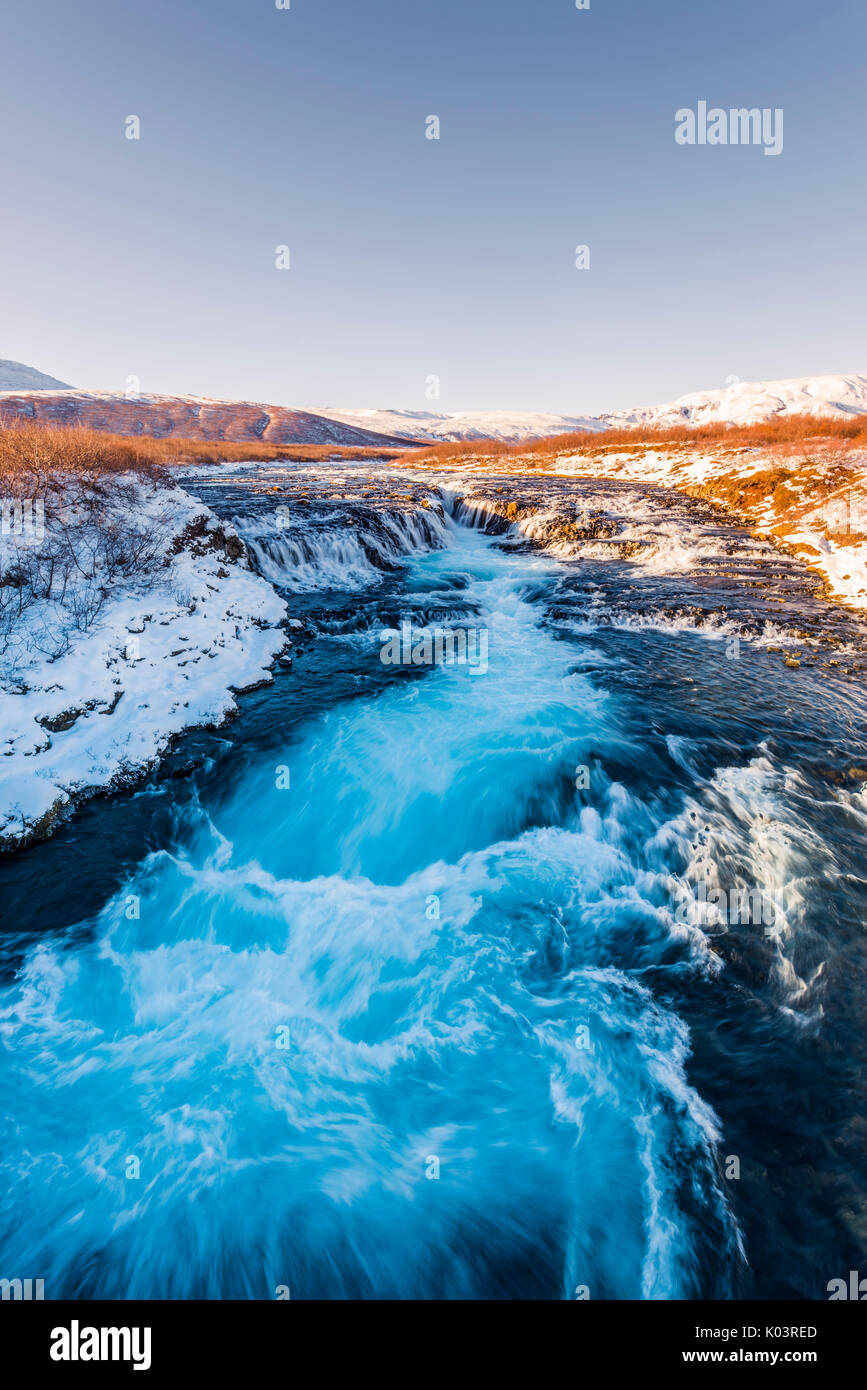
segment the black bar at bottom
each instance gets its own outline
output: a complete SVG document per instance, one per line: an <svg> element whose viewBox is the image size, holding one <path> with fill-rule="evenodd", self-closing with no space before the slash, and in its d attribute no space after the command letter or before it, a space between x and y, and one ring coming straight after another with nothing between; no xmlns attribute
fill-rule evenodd
<svg viewBox="0 0 867 1390"><path fill-rule="evenodd" d="M867 1311L843 1302L636 1303L632 1302L410 1304L284 1302L20 1302L0 1301L5 1368L12 1362L19 1376L33 1370L61 1380L105 1373L157 1381L197 1373L265 1375L282 1366L288 1376L310 1378L294 1360L302 1347L332 1378L343 1357L351 1374L430 1375L440 1365L444 1374L467 1376L466 1351L473 1348L489 1380L492 1363L523 1348L533 1360L549 1351L568 1360L578 1357L574 1370L666 1372L676 1367L687 1370L798 1367L829 1373L859 1366L867 1325Z"/></svg>

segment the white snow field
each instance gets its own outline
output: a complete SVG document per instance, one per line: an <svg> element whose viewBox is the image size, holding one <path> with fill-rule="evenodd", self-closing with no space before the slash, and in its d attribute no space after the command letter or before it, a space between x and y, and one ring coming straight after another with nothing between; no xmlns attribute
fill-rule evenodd
<svg viewBox="0 0 867 1390"><path fill-rule="evenodd" d="M469 412L454 414L372 409L338 409L327 407L317 409L317 414L342 423L377 432L413 439L447 442L473 441L488 438L514 443L569 432L602 429L601 421L593 417L579 417L542 413L527 413L507 411Z"/></svg>
<svg viewBox="0 0 867 1390"><path fill-rule="evenodd" d="M687 423L697 425L720 422L742 425L763 421L775 416L806 414L828 417L863 414L867 411L867 375L804 377L770 382L740 382L715 390L687 394L668 404L604 414L600 419L609 427L647 426L662 427Z"/></svg>
<svg viewBox="0 0 867 1390"><path fill-rule="evenodd" d="M244 551L233 532L180 488L156 488L139 480L126 480L136 489L135 513L165 534L167 564L138 579L110 582L108 600L89 629L78 631L65 608L43 600L27 611L3 655L0 682L0 840L7 849L43 836L79 800L99 790L125 785L153 766L177 733L195 726L221 723L235 708L234 693L271 680L270 665L288 643L281 626L287 606L270 585L250 570L245 554L227 554L223 538L230 538L230 552ZM172 540L198 519L197 535L172 554ZM0 543L8 552L9 538L4 535Z"/></svg>
<svg viewBox="0 0 867 1390"><path fill-rule="evenodd" d="M867 413L867 375L801 377L772 382L738 382L719 389L688 394L666 404L582 416L496 411L453 414L418 411L318 408L318 415L378 432L410 438L454 442L491 438L513 443L569 432L640 426L662 426L727 422L739 425L762 421L777 415L809 413L828 417Z"/></svg>

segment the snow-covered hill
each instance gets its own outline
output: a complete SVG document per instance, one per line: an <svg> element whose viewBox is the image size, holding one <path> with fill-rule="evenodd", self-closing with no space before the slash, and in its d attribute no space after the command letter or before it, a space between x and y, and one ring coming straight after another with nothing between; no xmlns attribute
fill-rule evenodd
<svg viewBox="0 0 867 1390"><path fill-rule="evenodd" d="M194 438L369 446L392 445L401 441L456 442L492 439L512 444L567 433L629 427L656 427L723 422L742 425L781 415L807 413L825 417L867 413L867 375L807 377L767 382L740 382L726 387L685 395L670 403L602 413L597 417L500 410L455 413L368 408L322 408L314 411L192 396L138 395L74 390L20 363L0 360L0 413L9 418L19 416L59 424L81 424L128 434L183 435Z"/></svg>
<svg viewBox="0 0 867 1390"><path fill-rule="evenodd" d="M349 425L386 434L416 439L453 442L491 438L513 443L573 431L600 429L600 422L592 418L539 413L527 413L507 411L469 412L457 414L368 409L336 409L328 407L316 410L319 415Z"/></svg>
<svg viewBox="0 0 867 1390"><path fill-rule="evenodd" d="M66 389L68 384L17 361L0 359L0 391L30 391L35 390Z"/></svg>
<svg viewBox="0 0 867 1390"><path fill-rule="evenodd" d="M687 423L698 425L723 421L741 425L762 421L774 416L808 413L826 417L867 413L867 375L807 377L767 382L739 382L724 388L685 395L668 404L605 414L600 418L607 426L617 428L637 425L663 427Z"/></svg>
<svg viewBox="0 0 867 1390"><path fill-rule="evenodd" d="M342 423L404 438L453 442L491 438L512 443L569 432L640 426L663 426L720 422L745 425L778 415L808 413L825 416L867 413L867 374L799 378L768 382L737 383L724 388L685 395L670 403L601 414L597 417L499 411L452 414L418 411L321 408L317 414Z"/></svg>
<svg viewBox="0 0 867 1390"><path fill-rule="evenodd" d="M125 435L184 438L198 440L331 445L339 447L400 447L401 441L388 434L378 433L306 411L245 401L228 401L202 397L149 394L130 395L94 391L42 389L0 391L0 418L9 421L19 418L50 425L80 426Z"/></svg>

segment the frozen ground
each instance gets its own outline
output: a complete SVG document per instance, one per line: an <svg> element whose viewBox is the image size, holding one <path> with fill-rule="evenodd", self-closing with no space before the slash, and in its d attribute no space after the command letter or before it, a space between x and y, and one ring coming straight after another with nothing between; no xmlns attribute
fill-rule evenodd
<svg viewBox="0 0 867 1390"><path fill-rule="evenodd" d="M698 451L693 448L629 449L607 452L591 458L579 454L559 456L554 466L557 473L613 477L656 483L689 491L701 488L705 496L730 505L737 483L785 468L791 470L782 492L775 488L743 507L762 530L794 551L827 579L830 595L860 609L867 608L867 457L860 450L814 449L811 458L785 457L760 449L709 448Z"/></svg>
<svg viewBox="0 0 867 1390"><path fill-rule="evenodd" d="M164 537L164 558L151 574L107 584L108 598L92 625L84 632L75 627L68 606L42 601L26 611L3 655L0 694L0 842L6 849L44 836L76 801L94 792L124 786L148 769L181 731L199 725L221 723L235 708L235 693L271 679L270 666L285 645L285 605L268 583L251 571L241 542L204 507L180 488L158 488L136 481L136 511ZM10 539L4 536L4 568L8 568Z"/></svg>

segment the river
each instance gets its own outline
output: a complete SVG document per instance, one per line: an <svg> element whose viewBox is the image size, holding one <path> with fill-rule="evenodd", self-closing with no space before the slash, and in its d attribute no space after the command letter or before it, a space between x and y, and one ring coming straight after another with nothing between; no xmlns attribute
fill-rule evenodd
<svg viewBox="0 0 867 1390"><path fill-rule="evenodd" d="M494 477L439 480L328 466L198 475L188 486L240 529L260 570L287 595L296 621L294 666L240 699L241 715L226 728L189 733L136 794L92 800L48 842L0 861L2 1100L0 1275L45 1279L46 1297L524 1299L825 1298L827 1282L863 1265L867 1234L864 1077L866 748L862 625L817 597L808 572L699 503L631 483ZM422 634L468 632L475 660L430 662ZM409 628L421 660L386 662L387 636Z"/></svg>

